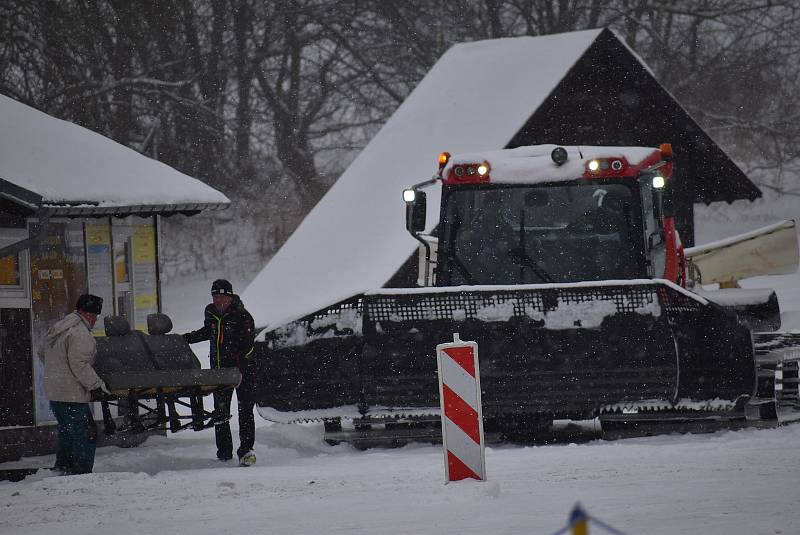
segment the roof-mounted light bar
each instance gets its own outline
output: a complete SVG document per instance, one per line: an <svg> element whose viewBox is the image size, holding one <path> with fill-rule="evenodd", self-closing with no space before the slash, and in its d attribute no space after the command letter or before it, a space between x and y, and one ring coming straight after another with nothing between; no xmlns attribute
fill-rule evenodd
<svg viewBox="0 0 800 535"><path fill-rule="evenodd" d="M479 183L486 183L490 182L490 175L491 167L488 161L480 163L462 163L454 164L450 167L446 177L444 177L444 181L451 184L456 183L460 184Z"/></svg>
<svg viewBox="0 0 800 535"><path fill-rule="evenodd" d="M584 177L593 178L618 177L624 175L628 167L627 161L623 158L598 158L587 161Z"/></svg>

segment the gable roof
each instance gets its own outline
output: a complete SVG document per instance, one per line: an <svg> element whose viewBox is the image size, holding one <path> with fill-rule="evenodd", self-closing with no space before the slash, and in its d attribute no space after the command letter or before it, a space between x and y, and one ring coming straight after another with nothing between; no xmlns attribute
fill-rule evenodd
<svg viewBox="0 0 800 535"><path fill-rule="evenodd" d="M753 200L761 196L761 192L708 134L657 80L644 62L611 31L606 29L601 32L592 44L553 90L548 99L535 109L524 126L514 136L508 147L551 143L567 145L596 145L657 146L663 143L672 143L675 155L675 173L673 177L681 190L675 193L690 202L732 202L738 199Z"/></svg>
<svg viewBox="0 0 800 535"><path fill-rule="evenodd" d="M189 211L225 208L230 202L225 195L198 180L188 176L163 163L156 161L101 135L72 123L57 119L8 97L0 96L0 194L16 202L20 200L42 205L53 215L89 215Z"/></svg>
<svg viewBox="0 0 800 535"><path fill-rule="evenodd" d="M447 51L326 194L246 290L242 297L259 326L275 327L366 291L386 285L415 251L418 244L405 230L405 208L402 198L402 189L431 177L436 170L438 154L445 149L453 154L547 143L604 145L656 146L670 139L642 142L619 139L613 142L585 141L597 133L581 129L584 113L591 114L603 97L584 78L599 66L622 62L622 70L635 68L636 78L627 81L650 90L654 84L660 89L655 105L665 107L667 112L680 107L659 85L643 61L609 30L601 29L544 36L511 38L458 44ZM440 188L427 189L429 227L438 217ZM570 124L552 124L542 121L562 121L565 109L573 110ZM624 60L607 56L611 49ZM586 100L586 105L574 106L578 100ZM537 139L550 134L554 139Z"/></svg>

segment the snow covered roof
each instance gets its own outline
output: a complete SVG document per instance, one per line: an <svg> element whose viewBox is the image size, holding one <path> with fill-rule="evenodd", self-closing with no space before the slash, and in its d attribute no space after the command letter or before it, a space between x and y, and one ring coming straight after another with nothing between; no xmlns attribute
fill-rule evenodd
<svg viewBox="0 0 800 535"><path fill-rule="evenodd" d="M8 97L0 94L0 179L4 179L0 193L19 201L20 195L8 183L30 193L27 200L39 196L52 215L87 215L199 210L222 208L231 203L226 196L200 181L85 128L69 122L57 119Z"/></svg>
<svg viewBox="0 0 800 535"><path fill-rule="evenodd" d="M401 194L405 187L428 178L437 170L437 156L443 150L458 153L505 147L602 31L602 29L545 36L501 39L456 45L446 52L300 225L243 294L243 300L260 326L273 326L300 317L364 291L383 286L416 248L417 243L405 230L405 208ZM432 187L428 193L428 221L433 222L438 216L440 190Z"/></svg>
<svg viewBox="0 0 800 535"><path fill-rule="evenodd" d="M625 160L630 165L637 166L660 149L644 147L628 147L560 146L567 151L568 160L559 166L552 161L551 153L558 145L536 145L508 149L452 155L441 176L448 177L452 168L457 165L471 164L489 162L491 171L490 175L492 183L519 184L573 180L584 175L586 163L597 158L611 159L616 158Z"/></svg>

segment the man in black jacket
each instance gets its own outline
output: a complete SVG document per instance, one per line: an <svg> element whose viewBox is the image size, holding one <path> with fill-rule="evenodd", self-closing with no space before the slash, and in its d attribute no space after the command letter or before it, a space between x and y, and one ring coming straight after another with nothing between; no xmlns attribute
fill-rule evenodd
<svg viewBox="0 0 800 535"><path fill-rule="evenodd" d="M254 402L251 398L251 373L255 331L253 318L245 308L239 297L234 293L230 281L219 279L213 282L211 291L213 302L206 306L204 324L203 328L182 335L190 344L210 339L210 368L238 367L242 375L242 381L237 387L240 446L237 451L240 464L246 466L254 464L256 459L253 449L255 439ZM215 425L215 433L218 459L226 461L232 458L233 446L229 422L232 390L213 392L216 417L225 418L225 422Z"/></svg>

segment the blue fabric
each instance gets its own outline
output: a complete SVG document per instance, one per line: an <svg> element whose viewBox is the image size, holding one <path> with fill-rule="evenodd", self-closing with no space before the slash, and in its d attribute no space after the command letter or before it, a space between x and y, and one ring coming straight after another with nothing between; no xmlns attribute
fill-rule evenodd
<svg viewBox="0 0 800 535"><path fill-rule="evenodd" d="M92 472L94 463L96 444L96 426L88 404L56 401L51 401L50 405L58 423L58 438L55 468L63 471L67 474L79 474Z"/></svg>

